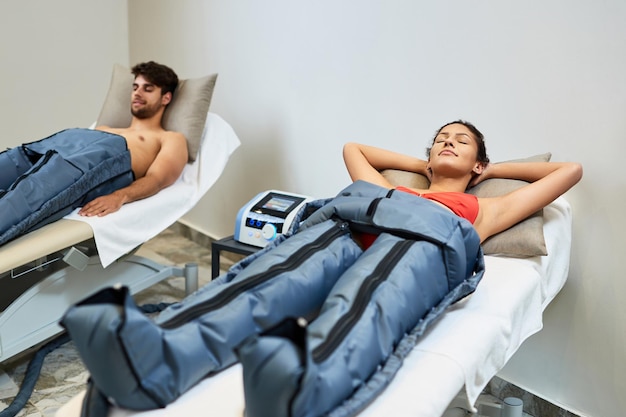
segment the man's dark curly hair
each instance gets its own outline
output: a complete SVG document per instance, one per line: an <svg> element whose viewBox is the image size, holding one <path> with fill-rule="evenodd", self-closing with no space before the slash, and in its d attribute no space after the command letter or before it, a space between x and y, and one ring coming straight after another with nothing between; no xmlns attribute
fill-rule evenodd
<svg viewBox="0 0 626 417"><path fill-rule="evenodd" d="M438 129L433 139L433 143L439 133L446 127L453 124L460 124L468 128L472 134L477 144L477 161L485 164L489 164L489 159L487 154L486 147L484 139L484 135L471 123L463 120L458 120L451 122L447 123ZM431 147L427 147L427 156L431 155L430 154Z"/></svg>
<svg viewBox="0 0 626 417"><path fill-rule="evenodd" d="M140 75L141 75L148 81L161 88L163 95L170 91L173 95L178 83L178 77L172 69L166 66L152 61L141 63L134 66L131 71L135 78Z"/></svg>

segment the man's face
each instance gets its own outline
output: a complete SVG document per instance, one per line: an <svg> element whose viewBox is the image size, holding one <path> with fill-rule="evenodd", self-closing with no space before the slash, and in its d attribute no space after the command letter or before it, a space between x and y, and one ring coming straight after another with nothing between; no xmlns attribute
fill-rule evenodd
<svg viewBox="0 0 626 417"><path fill-rule="evenodd" d="M159 111L161 107L166 105L167 103L164 104L164 97L161 93L161 88L146 80L142 75L137 75L133 84L133 92L131 96L131 111L132 115L140 119L149 118L153 116Z"/></svg>

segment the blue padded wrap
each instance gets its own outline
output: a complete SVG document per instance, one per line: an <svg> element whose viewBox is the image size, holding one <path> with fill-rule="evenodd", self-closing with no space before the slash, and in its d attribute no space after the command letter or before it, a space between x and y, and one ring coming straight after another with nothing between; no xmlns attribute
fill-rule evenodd
<svg viewBox="0 0 626 417"><path fill-rule="evenodd" d="M131 396L139 402L155 404L152 408L164 406L153 398L136 382L137 378L125 358L124 346L120 344L117 334L119 329L125 327L129 321L139 328L138 323L146 323L139 336L144 337L153 329L152 323L135 305L128 288L116 289L108 288L98 292L77 305L67 312L61 323L72 328L70 335L76 340L86 340L99 356L94 358L88 357L83 359L86 365L94 375L105 375L112 372L123 383L110 385L108 392L108 397L113 398ZM71 312L78 308L81 313L79 317ZM92 375L92 379L97 387L97 380ZM75 334L80 334L81 338L75 338Z"/></svg>
<svg viewBox="0 0 626 417"><path fill-rule="evenodd" d="M59 155L82 171L87 172L99 165L104 160L114 157L127 150L126 140L121 136L99 130L76 128L61 131L41 140L22 145L28 151L42 155L51 150L56 151Z"/></svg>
<svg viewBox="0 0 626 417"><path fill-rule="evenodd" d="M264 334L264 337L250 337L237 348L238 356L246 358L246 365L243 369L244 386L255 385L255 392L245 391L245 398L246 410L266 410L274 413L278 416L289 415L291 399L297 394L305 368L302 363L305 349L305 331L296 319L288 318ZM263 384L258 378L257 369L263 369L262 375L272 374L281 380L268 384ZM268 409L265 404L270 398L273 405ZM282 390L276 390L276 386L281 386ZM285 372L286 368L290 372Z"/></svg>
<svg viewBox="0 0 626 417"><path fill-rule="evenodd" d="M31 168L33 164L25 154L23 147L16 147L0 153L0 193L5 192L12 185L15 180L25 173Z"/></svg>
<svg viewBox="0 0 626 417"><path fill-rule="evenodd" d="M425 332L445 311L450 305L473 292L484 274L485 267L483 255L481 250L475 267L476 273L460 284L444 297L442 301L422 318L412 330L404 335L391 354L372 375L338 406L328 413L326 417L352 417L357 415L371 403L389 385L400 368L405 358L417 344Z"/></svg>
<svg viewBox="0 0 626 417"><path fill-rule="evenodd" d="M155 323L142 316L131 300L120 297L116 306L110 303L102 304L98 295L69 309L60 323L68 330L98 389L122 407L139 410L161 407L173 401L203 378L235 363L236 359L233 349L246 338L276 325L286 317L295 316L314 317L339 276L358 258L362 251L350 237L344 224L329 220L296 235L265 255L258 258L239 274L215 280L161 313ZM105 309L107 313L97 313Z"/></svg>
<svg viewBox="0 0 626 417"><path fill-rule="evenodd" d="M70 186L81 177L82 172L67 162L53 151L49 151L28 171L17 181L10 188L0 201L2 205L2 223L8 227L19 224L23 220L25 212L39 210L49 199L49 195L57 195Z"/></svg>
<svg viewBox="0 0 626 417"><path fill-rule="evenodd" d="M107 194L133 183L130 155L123 137L105 132L87 129L67 129L40 141L27 144L0 154L0 162L3 167L10 164L10 160L17 161L9 172L17 177L4 181L12 184L0 195L0 212L12 214L0 217L0 244L54 221L62 217L96 197ZM25 165L31 165L24 171ZM33 165L30 161L36 161Z"/></svg>

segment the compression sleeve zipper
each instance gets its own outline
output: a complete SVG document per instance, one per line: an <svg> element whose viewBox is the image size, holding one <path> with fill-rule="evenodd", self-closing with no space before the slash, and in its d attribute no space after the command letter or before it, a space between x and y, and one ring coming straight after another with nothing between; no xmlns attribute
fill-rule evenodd
<svg viewBox="0 0 626 417"><path fill-rule="evenodd" d="M386 197L380 197L373 199L368 208L366 212L367 216L372 216L376 210L378 206L383 199L384 198L391 198L391 197L395 190L392 188L393 189L389 189L389 190L385 196Z"/></svg>
<svg viewBox="0 0 626 417"><path fill-rule="evenodd" d="M55 151L47 151L37 163L39 165L33 167L18 177L10 187L6 190L0 191L0 197L2 197L8 193L9 191L13 191L18 185L21 181L40 170L57 152Z"/></svg>
<svg viewBox="0 0 626 417"><path fill-rule="evenodd" d="M329 246L333 241L342 236L349 233L349 227L347 222L337 222L334 226L319 236L313 241L305 245L299 250L295 252L282 262L277 264L273 265L265 271L251 276L230 286L215 296L199 304L195 305L171 318L161 323L161 327L167 329L175 328L195 319L205 314L222 307L244 292L261 284L270 280L280 274L295 269L299 266L317 251Z"/></svg>
<svg viewBox="0 0 626 417"><path fill-rule="evenodd" d="M312 358L316 363L320 363L326 360L345 338L364 312L374 292L379 285L385 281L393 269L415 241L409 240L398 241L391 249L390 252L391 256L383 261L379 262L374 270L363 282L357 293L354 301L348 312L341 317L329 332L327 338L312 351Z"/></svg>

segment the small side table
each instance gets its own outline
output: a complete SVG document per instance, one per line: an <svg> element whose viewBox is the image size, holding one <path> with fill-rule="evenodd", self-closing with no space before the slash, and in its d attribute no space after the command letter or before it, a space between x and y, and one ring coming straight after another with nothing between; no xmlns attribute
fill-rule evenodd
<svg viewBox="0 0 626 417"><path fill-rule="evenodd" d="M252 254L261 249L261 248L236 241L232 235L213 242L211 243L212 256L212 264L211 279L215 278L219 275L220 269L220 252L225 251L240 254L247 256Z"/></svg>

